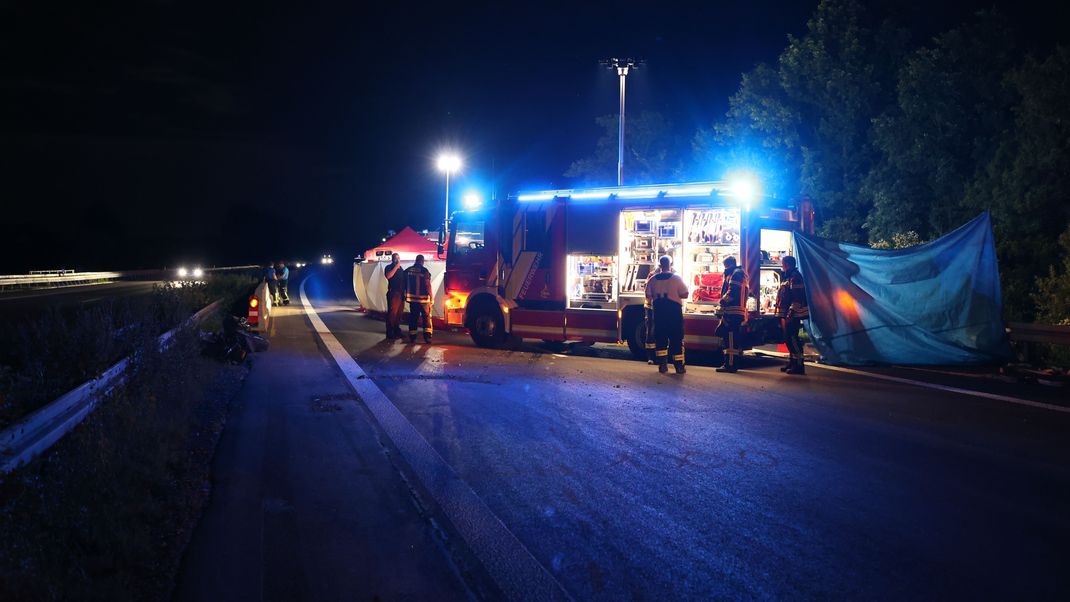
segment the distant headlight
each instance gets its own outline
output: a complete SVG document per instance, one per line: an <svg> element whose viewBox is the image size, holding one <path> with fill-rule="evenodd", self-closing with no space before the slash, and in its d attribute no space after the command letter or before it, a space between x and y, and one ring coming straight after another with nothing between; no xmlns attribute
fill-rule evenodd
<svg viewBox="0 0 1070 602"><path fill-rule="evenodd" d="M194 278L199 278L203 277L204 273L203 269L202 269L198 267L193 269L192 274Z"/></svg>
<svg viewBox="0 0 1070 602"><path fill-rule="evenodd" d="M186 278L189 274L188 270L184 267L180 267L177 272L179 278Z"/></svg>

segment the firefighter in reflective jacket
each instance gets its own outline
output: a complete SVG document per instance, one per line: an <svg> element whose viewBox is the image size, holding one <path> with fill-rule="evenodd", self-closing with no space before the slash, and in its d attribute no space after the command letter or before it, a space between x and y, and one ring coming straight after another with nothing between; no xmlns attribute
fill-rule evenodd
<svg viewBox="0 0 1070 602"><path fill-rule="evenodd" d="M788 374L799 375L805 374L804 363L804 349L799 334L802 324L802 320L810 318L806 298L805 282L797 267L796 259L791 256L783 256L782 261L782 275L777 297L777 315L780 319L784 332L785 342L790 354L789 364L781 369Z"/></svg>
<svg viewBox="0 0 1070 602"><path fill-rule="evenodd" d="M426 343L431 343L433 330L431 313L432 293L430 272L424 267L424 255L417 255L414 265L405 270L405 299L409 304L409 343L415 343L418 326L422 319L423 327L423 337Z"/></svg>
<svg viewBox="0 0 1070 602"><path fill-rule="evenodd" d="M656 363L656 348L654 330L654 316L651 301L648 297L644 303L645 318L644 325L645 333L644 346L647 357L648 366ZM657 274L654 273L648 278L647 287Z"/></svg>
<svg viewBox="0 0 1070 602"><path fill-rule="evenodd" d="M747 276L743 269L737 266L737 260L729 255L723 262L725 268L720 300L719 312L721 320L715 333L722 338L722 346L724 357L724 364L716 369L717 372L734 373L738 370L738 357L741 353L739 346L739 339L742 326L746 319L746 306Z"/></svg>
<svg viewBox="0 0 1070 602"><path fill-rule="evenodd" d="M645 343L644 345L647 356L647 361L648 365L653 365L657 363L656 356L656 347L654 329L654 316L652 302L648 294L644 301L645 319L644 325L645 331ZM660 268L648 277L645 286L649 286L655 277L662 272ZM674 271L670 268L668 272L672 273Z"/></svg>
<svg viewBox="0 0 1070 602"><path fill-rule="evenodd" d="M677 374L685 373L685 359L683 345L684 326L683 321L683 304L689 296L688 288L680 276L673 273L671 269L671 257L663 256L659 259L660 271L648 280L645 289L647 299L650 303L653 313L654 335L656 347L655 354L660 373L668 372L667 362L671 356Z"/></svg>

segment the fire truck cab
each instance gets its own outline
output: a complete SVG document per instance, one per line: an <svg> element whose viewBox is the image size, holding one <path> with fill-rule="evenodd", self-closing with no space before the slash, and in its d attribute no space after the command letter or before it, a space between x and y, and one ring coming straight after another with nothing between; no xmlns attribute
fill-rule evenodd
<svg viewBox="0 0 1070 602"><path fill-rule="evenodd" d="M449 248L444 284L446 324L466 327L479 346L498 346L510 337L563 341L626 343L637 357L643 357L645 338L645 286L661 255L667 255L692 292L684 308L686 346L695 349L719 349L721 339L715 335L724 259L734 255L749 276L748 322L745 328L745 345L751 346L779 340L780 330L773 314L781 256L792 253L792 231L813 232L813 206L807 198L788 203L765 197L752 197L723 182L695 183L546 191L519 194L486 208L454 213L447 241Z"/></svg>

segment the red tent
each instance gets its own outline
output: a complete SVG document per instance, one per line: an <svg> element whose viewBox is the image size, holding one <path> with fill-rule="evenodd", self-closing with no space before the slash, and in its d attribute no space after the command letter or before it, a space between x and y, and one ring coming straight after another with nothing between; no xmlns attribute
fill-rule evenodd
<svg viewBox="0 0 1070 602"><path fill-rule="evenodd" d="M364 255L366 262L388 260L392 253L398 253L403 261L413 261L418 254L423 254L427 260L437 259L437 242L432 240L408 227L404 229L378 246L367 250Z"/></svg>

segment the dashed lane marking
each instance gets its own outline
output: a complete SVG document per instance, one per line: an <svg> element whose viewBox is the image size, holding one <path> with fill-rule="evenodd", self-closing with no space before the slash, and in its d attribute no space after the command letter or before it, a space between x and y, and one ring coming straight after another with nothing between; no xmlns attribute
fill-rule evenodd
<svg viewBox="0 0 1070 602"><path fill-rule="evenodd" d="M306 296L305 287L306 277L299 286L300 300L316 333L350 384L408 463L425 489L429 492L505 595L512 600L572 600L569 595L555 578L529 551L478 496L453 470L364 371L326 326Z"/></svg>

